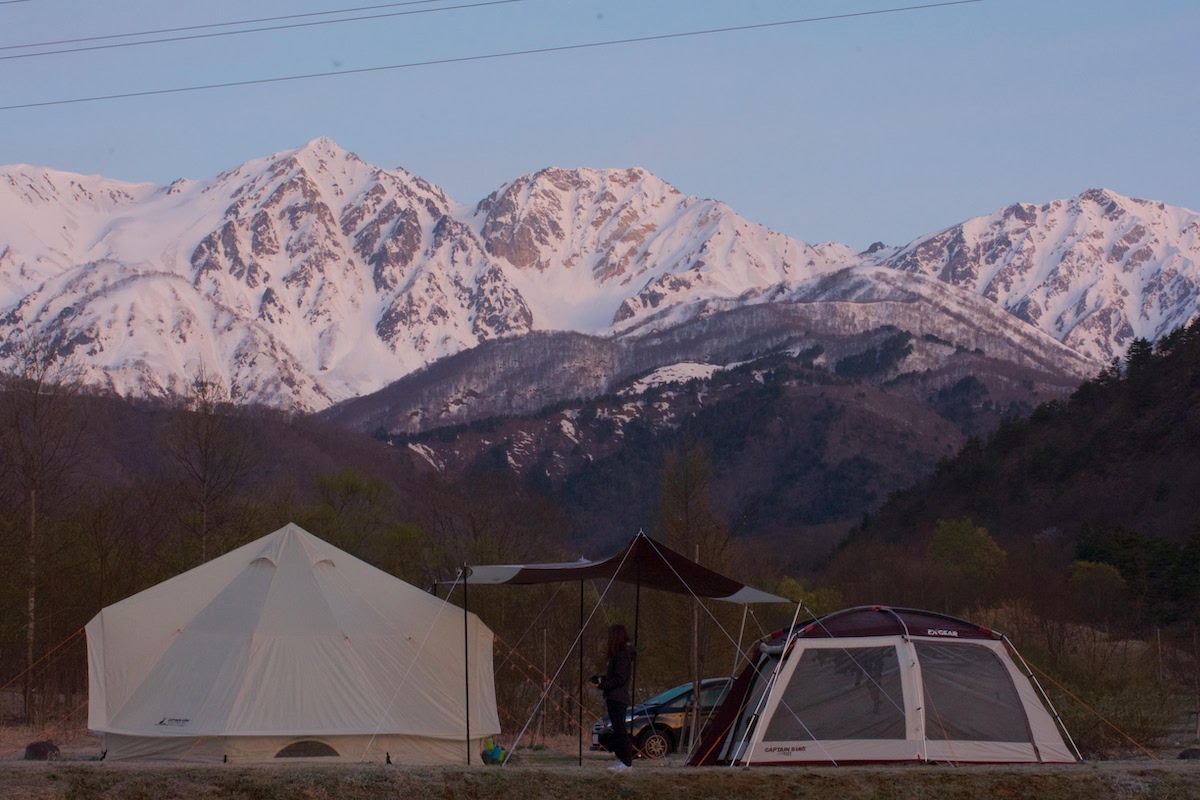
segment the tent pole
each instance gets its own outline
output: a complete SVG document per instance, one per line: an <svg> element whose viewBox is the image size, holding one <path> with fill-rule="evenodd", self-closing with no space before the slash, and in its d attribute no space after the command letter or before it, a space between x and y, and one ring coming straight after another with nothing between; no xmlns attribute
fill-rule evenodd
<svg viewBox="0 0 1200 800"><path fill-rule="evenodd" d="M470 719L470 683L469 660L468 578L470 574L470 570L466 563L463 563L463 612L464 648L464 691L466 703L465 708L465 737L467 765L471 766Z"/></svg>
<svg viewBox="0 0 1200 800"><path fill-rule="evenodd" d="M579 724L578 729L578 743L579 747L578 764L582 765L584 717L583 693L584 647L583 641L584 619L584 581L580 580L579 588L579 626L578 645L579 649L578 660L578 691L577 695Z"/></svg>
<svg viewBox="0 0 1200 800"><path fill-rule="evenodd" d="M800 611L803 605L802 601L797 603L796 609L777 663L760 698L759 703L748 723L741 742L735 751L730 751L730 768L736 766L738 760L744 755L744 768L749 769L753 756L755 741L756 728L760 720L759 716L768 703L772 694L777 690L777 682L785 660L788 658L791 646L796 636L795 630ZM831 760L835 767L838 762ZM745 751L749 743L749 752Z"/></svg>
<svg viewBox="0 0 1200 800"><path fill-rule="evenodd" d="M1083 763L1084 759L1071 735L1059 715L1055 706L1028 664L1006 635L1001 634L1000 639L1010 653L1014 654L1024 668L1026 674L1040 695L1042 700L1049 708L1056 723L1063 734L1069 746L1075 755L1079 763Z"/></svg>

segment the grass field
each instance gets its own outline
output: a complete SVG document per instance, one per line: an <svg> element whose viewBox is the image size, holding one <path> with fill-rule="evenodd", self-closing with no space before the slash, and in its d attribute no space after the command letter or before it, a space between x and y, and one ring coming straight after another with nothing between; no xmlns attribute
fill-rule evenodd
<svg viewBox="0 0 1200 800"><path fill-rule="evenodd" d="M632 771L614 774L604 769L611 761L588 758L583 766L562 764L563 759L530 757L513 767L419 767L304 763L298 764L187 766L61 760L56 762L0 761L0 797L4 800L172 800L205 800L376 800L380 798L437 798L441 800L533 800L538 798L604 800L702 800L811 798L815 800L960 800L1037 798L1041 800L1191 800L1200 796L1200 761L1116 761L1074 766L909 766L770 769L689 768L685 766L637 763Z"/></svg>
<svg viewBox="0 0 1200 800"><path fill-rule="evenodd" d="M474 768L458 767L418 768L340 765L192 767L85 764L76 763L26 764L12 762L0 766L0 797L27 800L154 800L216 798L227 800L374 800L378 798L438 798L442 800L527 800L534 798L587 798L591 800L627 800L638 797L659 800L696 800L812 798L819 800L964 800L982 798L1061 800L1189 799L1200 797L1200 766L1187 763L1147 763L1113 762L1075 767L865 767L732 770L715 768L651 767L615 775L598 766Z"/></svg>

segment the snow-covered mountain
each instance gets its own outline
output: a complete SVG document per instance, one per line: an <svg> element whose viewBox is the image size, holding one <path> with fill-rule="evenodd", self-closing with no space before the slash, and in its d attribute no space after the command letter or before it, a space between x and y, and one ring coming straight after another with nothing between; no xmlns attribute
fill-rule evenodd
<svg viewBox="0 0 1200 800"><path fill-rule="evenodd" d="M1197 313L1197 214L1095 191L1040 207L1018 206L916 241L906 247L859 254L840 244L810 246L745 220L723 203L686 196L644 170L548 169L510 182L472 207L408 172L375 168L323 138L202 181L181 180L166 186L127 183L27 166L0 167L0 358L10 353L18 334L53 340L84 368L86 379L126 395L172 395L202 369L223 379L245 399L308 411L378 390L415 370L491 340L559 329L621 340L662 334L695 319L745 306L784 301L820 303L836 285L839 302L894 294L896 270L940 278L906 282L905 291L935 315L949 310L945 295L980 294L1094 360L1120 353L1133 335L1153 337Z"/></svg>
<svg viewBox="0 0 1200 800"><path fill-rule="evenodd" d="M897 251L878 251L877 262L894 268L931 275L950 284L980 294L1086 356L1104 361L1123 354L1132 338L1141 336L1152 341L1196 316L1200 294L1200 215L1192 211L1094 189L1067 200L1058 200L1041 205L1019 204L918 239Z"/></svg>
<svg viewBox="0 0 1200 800"><path fill-rule="evenodd" d="M226 379L244 398L311 410L380 387L417 367L487 339L530 330L531 312L463 220L471 214L431 185L400 170L380 171L323 139L299 149L249 163L206 182L179 181L167 187L135 185L23 167L0 172L0 265L4 279L0 321L6 335L20 328L57 341L85 366L90 379L127 394L170 394L200 368Z"/></svg>

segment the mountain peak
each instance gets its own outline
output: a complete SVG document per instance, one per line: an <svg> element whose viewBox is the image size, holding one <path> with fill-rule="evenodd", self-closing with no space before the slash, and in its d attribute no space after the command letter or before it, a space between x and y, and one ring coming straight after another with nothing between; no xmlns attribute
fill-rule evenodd
<svg viewBox="0 0 1200 800"><path fill-rule="evenodd" d="M284 163L296 164L311 172L343 171L348 167L356 169L369 168L357 155L341 147L329 137L321 136L301 146L282 151L271 157L269 161L277 164Z"/></svg>
<svg viewBox="0 0 1200 800"><path fill-rule="evenodd" d="M324 156L328 156L343 157L347 155L352 155L327 136L320 136L297 148L297 152L306 152Z"/></svg>

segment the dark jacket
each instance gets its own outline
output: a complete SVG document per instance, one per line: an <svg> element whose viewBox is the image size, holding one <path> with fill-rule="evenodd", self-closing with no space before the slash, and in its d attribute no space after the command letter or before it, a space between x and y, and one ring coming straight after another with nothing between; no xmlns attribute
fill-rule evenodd
<svg viewBox="0 0 1200 800"><path fill-rule="evenodd" d="M632 648L626 647L609 660L605 675L601 677L598 686L602 691L605 699L623 703L628 705L630 701L629 685L633 656Z"/></svg>

